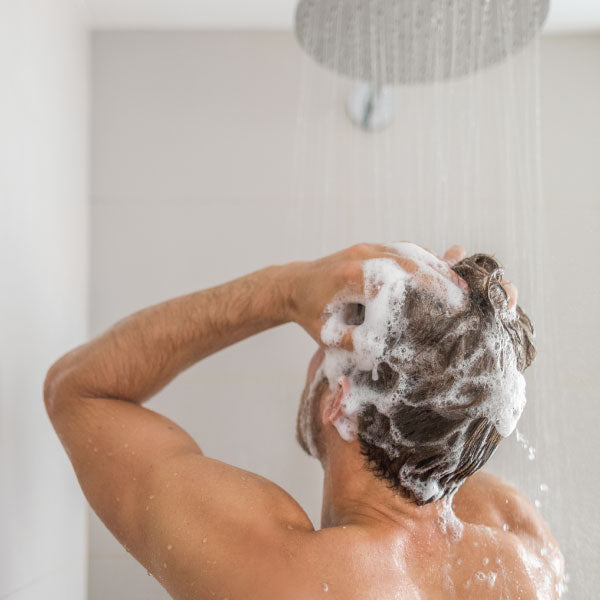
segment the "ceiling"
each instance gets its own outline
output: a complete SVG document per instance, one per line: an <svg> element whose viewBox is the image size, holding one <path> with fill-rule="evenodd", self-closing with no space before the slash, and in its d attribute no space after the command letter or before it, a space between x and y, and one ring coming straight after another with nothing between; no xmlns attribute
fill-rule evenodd
<svg viewBox="0 0 600 600"><path fill-rule="evenodd" d="M289 29L292 25L296 0L95 0L84 0L90 7L93 27L103 29L121 28L148 29ZM600 31L600 0L551 0L550 14L545 30L550 33L562 33Z"/></svg>

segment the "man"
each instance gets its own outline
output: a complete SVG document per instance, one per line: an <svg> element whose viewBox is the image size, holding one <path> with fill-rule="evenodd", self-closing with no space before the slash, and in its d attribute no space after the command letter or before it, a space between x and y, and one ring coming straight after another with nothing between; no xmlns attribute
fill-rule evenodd
<svg viewBox="0 0 600 600"><path fill-rule="evenodd" d="M521 371L534 358L525 315L516 309L516 287L499 279L496 262L483 256L466 260L464 250L453 246L442 261L430 255L429 268L422 268L412 245L393 247L361 244L320 260L267 268L226 284L152 306L121 321L102 336L68 353L49 369L44 389L46 407L91 506L128 551L177 599L307 600L322 597L346 600L556 598L561 594L562 555L542 519L523 494L487 473L477 472L500 440L489 414L480 412L486 391L463 388L468 403L434 410L424 404L431 400L416 373L409 373L411 397L399 402L400 412L389 412L366 403L357 414L349 411L350 390L388 393L404 380L399 365L413 369L420 359L377 364L370 378L357 368L335 382L324 378L324 358L337 352L351 354L367 324L363 307L378 294L365 278L365 265L383 258L414 277L403 304L412 306L414 323L406 330L411 339L443 349L445 337L436 333L438 327L467 332L447 348L447 358L430 364L423 376L472 354L464 340L480 344L485 327L499 327L512 342ZM299 414L299 442L320 459L325 473L321 529L316 530L303 510L285 491L264 478L204 456L194 440L173 422L141 406L180 372L214 352L264 330L291 321L300 324L321 346L311 361ZM323 341L324 315L346 297L346 328L330 348ZM443 283L451 293L467 294L464 304L452 307L435 293ZM491 347L470 367L489 372ZM401 435L391 450L383 442L396 423ZM344 416L356 428L342 438L339 418ZM443 449L464 445L454 461ZM519 315L504 322L503 309ZM476 328L460 326L461 314ZM461 431L446 424L466 422ZM406 407L408 430L400 421ZM437 391L450 389L440 378ZM444 445L434 441L446 435Z"/></svg>

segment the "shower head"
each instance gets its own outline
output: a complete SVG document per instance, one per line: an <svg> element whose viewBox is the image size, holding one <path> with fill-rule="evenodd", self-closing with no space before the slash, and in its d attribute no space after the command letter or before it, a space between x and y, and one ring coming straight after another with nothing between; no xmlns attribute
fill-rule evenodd
<svg viewBox="0 0 600 600"><path fill-rule="evenodd" d="M300 46L318 63L347 77L369 82L376 86L427 82L463 76L500 61L525 45L540 31L548 12L549 0L300 0L296 12L295 30Z"/></svg>

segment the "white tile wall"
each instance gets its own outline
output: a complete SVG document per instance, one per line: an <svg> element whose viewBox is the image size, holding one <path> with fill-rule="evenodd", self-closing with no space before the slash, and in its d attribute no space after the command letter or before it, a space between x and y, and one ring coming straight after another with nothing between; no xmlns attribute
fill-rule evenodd
<svg viewBox="0 0 600 600"><path fill-rule="evenodd" d="M0 2L0 471L0 599L84 600L86 593L87 551L87 527L85 503L69 462L47 418L42 399L42 385L47 367L62 354L87 336L89 251L87 185L88 123L88 40L82 5L78 0L59 0L49 3L32 0Z"/></svg>
<svg viewBox="0 0 600 600"><path fill-rule="evenodd" d="M300 59L291 34L243 33L120 33L97 33L93 44L92 326L95 333L132 310L174 295L218 283L268 263L290 259L282 233L292 182L293 144L299 99ZM600 491L593 443L600 415L596 339L599 329L597 247L600 231L600 118L600 36L546 38L541 43L543 176L548 238L554 242L546 254L546 275L559 285L547 305L548 318L560 323L556 362L561 366L564 389L528 408L525 423L534 423L546 410L549 417L538 421L553 426L540 450L535 477L542 473L552 490L542 509L566 553L573 600L588 600L600 586L599 556L600 538L595 502ZM276 481L293 494L318 524L320 505L320 474L318 466L301 453L293 438L296 403L313 342L291 325L232 347L194 367L152 401L152 406L185 425L208 454L253 470ZM90 599L165 598L164 592L121 550L95 516L91 517ZM532 478L524 453L509 442L495 457L494 467L530 492ZM303 241L305 255L313 255L320 233L307 229Z"/></svg>

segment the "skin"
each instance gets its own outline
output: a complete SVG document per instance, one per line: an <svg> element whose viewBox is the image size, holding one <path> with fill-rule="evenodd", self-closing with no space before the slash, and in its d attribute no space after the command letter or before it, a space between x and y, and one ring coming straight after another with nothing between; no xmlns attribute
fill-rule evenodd
<svg viewBox="0 0 600 600"><path fill-rule="evenodd" d="M406 270L416 269L412 261L381 246L361 244L320 260L267 268L226 284L149 307L121 321L99 337L65 355L50 368L43 388L46 409L71 461L88 502L118 540L177 599L305 600L315 598L395 600L508 598L522 600L558 597L554 589L562 574L562 557L557 545L534 507L516 490L491 475L479 472L462 486L451 504L455 514L444 528L440 515L452 515L448 499L420 507L395 494L365 469L357 442L343 442L332 425L345 388L325 389L315 400L324 477L322 525L317 531L299 504L280 487L260 476L204 456L194 439L173 422L142 405L182 371L216 351L276 325L295 321L319 342L324 308L339 292L362 294L362 261L390 255ZM440 275L464 286L448 265L464 256L464 250L454 246L440 262ZM306 379L310 384L322 359L322 350L314 356ZM478 571L497 573L493 587L474 576ZM549 591L542 596L535 595L546 577ZM350 333L342 343L351 347Z"/></svg>

